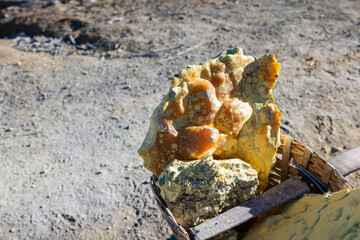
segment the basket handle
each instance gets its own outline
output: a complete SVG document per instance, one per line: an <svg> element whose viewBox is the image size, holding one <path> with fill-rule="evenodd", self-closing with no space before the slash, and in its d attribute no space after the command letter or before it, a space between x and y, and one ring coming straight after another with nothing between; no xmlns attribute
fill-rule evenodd
<svg viewBox="0 0 360 240"><path fill-rule="evenodd" d="M328 160L327 163L332 165L335 168L344 176L346 176L355 171L359 169L360 169L360 146L357 147L342 153Z"/></svg>

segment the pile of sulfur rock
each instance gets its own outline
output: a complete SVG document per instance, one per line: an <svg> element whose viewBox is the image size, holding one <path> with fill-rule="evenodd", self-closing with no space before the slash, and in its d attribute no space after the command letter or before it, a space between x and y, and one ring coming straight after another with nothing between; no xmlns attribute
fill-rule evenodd
<svg viewBox="0 0 360 240"><path fill-rule="evenodd" d="M152 115L148 132L138 152L144 158L144 166L158 178L157 184L161 190L161 195L179 223L186 228L199 224L207 219L215 216L227 209L236 206L262 192L268 186L268 177L275 160L275 154L280 143L279 132L281 114L275 105L272 90L278 77L280 66L273 55L267 55L257 59L243 55L242 49L236 48L225 51L214 58L199 65L193 65L181 70L174 78L170 89Z"/></svg>

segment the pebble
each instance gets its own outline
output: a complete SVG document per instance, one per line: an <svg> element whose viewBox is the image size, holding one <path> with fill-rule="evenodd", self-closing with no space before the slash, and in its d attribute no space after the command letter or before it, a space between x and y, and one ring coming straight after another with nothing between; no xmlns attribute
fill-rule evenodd
<svg viewBox="0 0 360 240"><path fill-rule="evenodd" d="M231 28L226 26L223 26L221 29L225 31L230 32L231 30Z"/></svg>
<svg viewBox="0 0 360 240"><path fill-rule="evenodd" d="M111 19L106 21L106 24L110 24L110 25L116 22L118 22L122 21L122 18L120 17L115 17Z"/></svg>

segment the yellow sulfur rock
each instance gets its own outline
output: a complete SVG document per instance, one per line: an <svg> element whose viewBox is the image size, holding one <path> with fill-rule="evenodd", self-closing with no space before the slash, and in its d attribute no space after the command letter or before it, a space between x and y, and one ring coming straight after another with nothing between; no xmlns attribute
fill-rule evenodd
<svg viewBox="0 0 360 240"><path fill-rule="evenodd" d="M157 184L161 191L161 195L174 216L180 225L187 228L197 225L209 219L230 208L238 205L255 196L257 189L258 182L257 173L250 165L239 159L218 160L214 160L210 155L200 160L196 160L188 162L179 160L173 160L165 169L160 176Z"/></svg>
<svg viewBox="0 0 360 240"><path fill-rule="evenodd" d="M199 65L194 65L182 70L173 79L171 88L158 107L154 111L151 118L149 131L139 150L139 154L143 157L145 167L158 176L173 159L181 159L185 161L200 159L210 154L216 159L240 158L251 165L259 174L259 191L265 189L268 183L268 176L274 161L274 157L280 142L279 137L280 113L274 104L272 90L278 77L280 66L275 59L274 55L267 55L258 59L243 55L242 49L236 48L224 52L214 58Z"/></svg>
<svg viewBox="0 0 360 240"><path fill-rule="evenodd" d="M244 238L246 240L269 239L297 240L304 239L311 240L350 239L360 239L360 188L353 190L346 190L329 195L323 195L309 194L299 200L292 201L276 215L268 217L257 223L252 228Z"/></svg>

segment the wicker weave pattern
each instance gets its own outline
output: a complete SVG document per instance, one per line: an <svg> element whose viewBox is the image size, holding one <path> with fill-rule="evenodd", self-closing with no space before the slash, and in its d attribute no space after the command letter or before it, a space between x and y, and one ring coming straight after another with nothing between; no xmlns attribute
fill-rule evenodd
<svg viewBox="0 0 360 240"><path fill-rule="evenodd" d="M269 184L269 188L281 183L287 179L296 176L299 170L290 164L292 159L306 169L330 188L331 192L339 191L345 189L354 188L351 183L346 180L332 165L328 163L315 152L313 150L302 143L282 134L280 138L281 142L281 145L278 150L276 158L276 162L269 176L270 183ZM168 223L172 230L177 240L190 240L189 235L183 227L179 225L161 197L160 194L160 190L155 183L155 177L152 175L151 182L151 187L156 199L156 201L162 213L164 218Z"/></svg>
<svg viewBox="0 0 360 240"><path fill-rule="evenodd" d="M298 174L298 170L290 164L291 160L292 159L311 173L329 187L332 192L333 192L349 188L354 188L351 183L346 180L338 171L315 152L313 150L302 143L287 136L281 134L281 146L279 147L275 165L269 177L270 179L270 187L274 186L284 181L289 178L296 176Z"/></svg>

